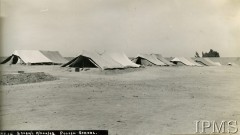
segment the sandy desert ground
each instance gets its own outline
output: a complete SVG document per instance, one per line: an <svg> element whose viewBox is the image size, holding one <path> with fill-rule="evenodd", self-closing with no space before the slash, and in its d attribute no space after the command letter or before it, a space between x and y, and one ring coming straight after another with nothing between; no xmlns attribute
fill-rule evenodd
<svg viewBox="0 0 240 135"><path fill-rule="evenodd" d="M70 72L65 68L60 68L57 66L1 66L1 70L3 74L13 73L19 70L27 72L43 72L48 73L59 78L58 80L37 83L1 86L2 102L0 108L1 129L17 129L21 130L44 129L73 129L77 130L98 129L104 129L109 130L109 135L161 135L191 133L195 133L195 120L214 120L218 121L227 120L236 120L240 121L240 68L224 66L218 67L152 67L137 69L106 71L102 71L94 70L78 72Z"/></svg>

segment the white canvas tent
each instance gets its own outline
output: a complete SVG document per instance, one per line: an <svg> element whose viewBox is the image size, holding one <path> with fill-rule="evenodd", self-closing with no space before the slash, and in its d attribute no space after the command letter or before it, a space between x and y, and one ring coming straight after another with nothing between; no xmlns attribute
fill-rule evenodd
<svg viewBox="0 0 240 135"><path fill-rule="evenodd" d="M174 66L176 64L174 64L163 57L161 54L153 54L151 55L155 55L156 58L162 62L169 66Z"/></svg>
<svg viewBox="0 0 240 135"><path fill-rule="evenodd" d="M59 52L55 51L50 51L32 50L17 50L13 52L13 54L3 61L1 64L62 64L67 62L67 60L61 56Z"/></svg>
<svg viewBox="0 0 240 135"><path fill-rule="evenodd" d="M191 58L184 58L186 59L195 65L196 66L201 67L204 66L198 63L194 60Z"/></svg>
<svg viewBox="0 0 240 135"><path fill-rule="evenodd" d="M100 55L94 52L83 51L80 55L75 58L62 66L63 67L71 67L88 68L99 68L103 70L110 69L120 69L124 68L121 64L113 60L112 58L105 55L105 56Z"/></svg>
<svg viewBox="0 0 240 135"><path fill-rule="evenodd" d="M218 62L214 62L212 61L208 58L196 58L196 61L206 66L220 66L222 65Z"/></svg>
<svg viewBox="0 0 240 135"><path fill-rule="evenodd" d="M176 57L170 61L172 61L172 62L178 65L182 64L188 66L195 66L197 65L193 63L186 59L187 58L181 57Z"/></svg>
<svg viewBox="0 0 240 135"><path fill-rule="evenodd" d="M144 54L140 54L132 61L135 62L137 64L149 66L155 65L158 66L166 66L166 64L158 60L156 56L154 55Z"/></svg>
<svg viewBox="0 0 240 135"><path fill-rule="evenodd" d="M116 52L112 53L114 52L110 53L104 53L103 56L109 57L111 58L122 65L126 68L137 68L141 66L139 65L134 63L127 57L125 53L121 52L122 53Z"/></svg>

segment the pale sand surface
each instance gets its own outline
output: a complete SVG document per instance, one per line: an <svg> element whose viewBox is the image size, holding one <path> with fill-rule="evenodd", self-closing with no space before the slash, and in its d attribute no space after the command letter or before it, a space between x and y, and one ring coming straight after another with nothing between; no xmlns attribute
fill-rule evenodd
<svg viewBox="0 0 240 135"><path fill-rule="evenodd" d="M44 72L60 78L59 80L36 83L5 86L1 86L2 100L0 108L1 129L9 130L12 129L26 130L41 129L73 129L77 130L90 129L104 129L109 130L109 135L164 135L180 133L195 133L195 120L236 120L240 121L240 68L223 66L219 67L150 67L142 69L135 69L108 71L91 70L77 73L67 71L66 68L59 68L59 66L1 66L1 71L5 74L14 73L19 70L27 72Z"/></svg>

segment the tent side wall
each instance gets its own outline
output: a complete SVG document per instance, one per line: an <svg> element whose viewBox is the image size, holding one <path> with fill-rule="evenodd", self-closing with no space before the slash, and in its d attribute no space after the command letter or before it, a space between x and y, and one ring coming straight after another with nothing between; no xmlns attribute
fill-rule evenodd
<svg viewBox="0 0 240 135"><path fill-rule="evenodd" d="M123 56L128 64L127 66L130 67L132 67L137 68L141 66L137 64L136 64L129 59L125 53L123 53Z"/></svg>
<svg viewBox="0 0 240 135"><path fill-rule="evenodd" d="M222 65L218 62L214 62L208 58L203 58L210 63L215 66L220 66Z"/></svg>
<svg viewBox="0 0 240 135"><path fill-rule="evenodd" d="M52 63L57 64L62 64L67 62L67 60L61 56L61 54L57 51L40 51L42 54L52 61Z"/></svg>
<svg viewBox="0 0 240 135"><path fill-rule="evenodd" d="M174 64L178 63L176 64L179 65L178 62L180 62L187 66L195 66L195 64L183 57L177 57L172 60L170 61L173 62Z"/></svg>
<svg viewBox="0 0 240 135"><path fill-rule="evenodd" d="M196 66L200 66L198 67L204 66L200 64L195 61L194 59L190 58L185 58Z"/></svg>
<svg viewBox="0 0 240 135"><path fill-rule="evenodd" d="M102 54L101 56L100 54L101 58L105 61L103 61L105 65L104 68L105 69L120 69L124 68L124 64L123 66L119 61L117 61L111 57L111 56L106 54Z"/></svg>
<svg viewBox="0 0 240 135"><path fill-rule="evenodd" d="M128 58L125 53L109 53L105 55L109 55L109 57L110 57L114 60L119 63L125 68L134 68L139 67L141 66L136 64Z"/></svg>
<svg viewBox="0 0 240 135"><path fill-rule="evenodd" d="M106 53L102 54L103 57L109 59L113 59L110 61L114 61L115 64L117 62L119 66L119 63L121 67L126 68L133 68L140 67L140 65L138 65L131 61L126 55L126 54L122 52L123 53L116 52L118 53L114 52L116 53Z"/></svg>
<svg viewBox="0 0 240 135"><path fill-rule="evenodd" d="M172 63L163 58L158 58L159 60L166 64L170 66L174 66L175 64Z"/></svg>
<svg viewBox="0 0 240 135"><path fill-rule="evenodd" d="M138 57L134 60L136 64L148 66L153 66L156 65L147 60L143 58L139 57Z"/></svg>
<svg viewBox="0 0 240 135"><path fill-rule="evenodd" d="M42 53L38 50L15 50L13 54L19 57L23 61L27 64L30 63L31 65L38 64L50 64L53 62L50 59L43 55L43 53Z"/></svg>
<svg viewBox="0 0 240 135"><path fill-rule="evenodd" d="M153 61L151 62L154 62L156 65L161 66L167 66L167 64L166 64L161 61L154 55L149 55L151 56Z"/></svg>
<svg viewBox="0 0 240 135"><path fill-rule="evenodd" d="M139 54L138 57L139 58L145 59L146 60L152 64L158 66L166 66L166 64L157 59L156 56L145 54ZM148 65L150 64L144 63ZM138 64L137 62L136 64Z"/></svg>
<svg viewBox="0 0 240 135"><path fill-rule="evenodd" d="M211 63L208 61L207 61L203 58L197 58L195 59L196 61L197 62L207 66L215 66L215 65Z"/></svg>
<svg viewBox="0 0 240 135"><path fill-rule="evenodd" d="M176 64L174 64L163 57L162 56L161 54L152 54L155 55L157 59L169 66L174 66Z"/></svg>
<svg viewBox="0 0 240 135"><path fill-rule="evenodd" d="M209 66L201 61L195 61L198 63L205 66Z"/></svg>

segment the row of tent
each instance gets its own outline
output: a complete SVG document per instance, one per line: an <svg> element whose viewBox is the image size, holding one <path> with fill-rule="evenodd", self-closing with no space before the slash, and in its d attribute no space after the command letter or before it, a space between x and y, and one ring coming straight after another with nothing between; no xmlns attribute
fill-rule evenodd
<svg viewBox="0 0 240 135"><path fill-rule="evenodd" d="M103 70L108 69L114 69L133 68L137 68L141 66L141 65L148 66L173 66L177 65L194 66L220 66L222 65L218 62L214 62L212 61L208 58L194 58L196 59L181 57L176 57L170 60L168 60L161 55L159 54L141 54L131 60L127 57L125 53L121 52L122 53L112 53L106 52L102 54L99 54L95 52L92 52L84 51L78 56L69 61L62 57L60 53L56 51L52 51L30 50L17 50L12 53L13 54L3 61L1 64L27 64L31 65L38 64L61 64L63 68L64 67L95 68L99 68Z"/></svg>

